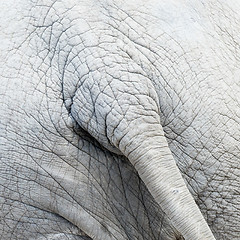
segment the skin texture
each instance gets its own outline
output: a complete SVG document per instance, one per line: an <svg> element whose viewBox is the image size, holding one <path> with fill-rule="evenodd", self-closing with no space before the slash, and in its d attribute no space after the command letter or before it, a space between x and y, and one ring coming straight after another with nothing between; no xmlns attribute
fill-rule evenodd
<svg viewBox="0 0 240 240"><path fill-rule="evenodd" d="M11 1L0 3L1 26L0 67L0 102L1 106L0 139L0 235L1 239L139 239L219 239L234 240L239 238L240 226L239 206L240 160L239 141L240 137L239 60L239 15L240 5L238 1L135 1L46 1Z"/></svg>

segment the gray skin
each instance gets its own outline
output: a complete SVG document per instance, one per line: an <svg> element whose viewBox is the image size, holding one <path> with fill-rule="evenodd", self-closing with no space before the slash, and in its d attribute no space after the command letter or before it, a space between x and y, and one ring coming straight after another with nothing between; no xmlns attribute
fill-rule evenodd
<svg viewBox="0 0 240 240"><path fill-rule="evenodd" d="M234 240L239 239L240 229L240 159L240 101L239 40L240 1L184 1L134 0L126 1L108 0L104 1L86 0L53 1L45 0L9 0L0 2L0 115L0 239L12 240L35 239L76 240L143 239Z"/></svg>

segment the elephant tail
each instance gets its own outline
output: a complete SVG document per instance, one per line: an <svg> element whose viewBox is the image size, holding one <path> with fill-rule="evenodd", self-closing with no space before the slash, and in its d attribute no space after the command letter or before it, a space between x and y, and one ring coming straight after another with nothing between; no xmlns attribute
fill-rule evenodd
<svg viewBox="0 0 240 240"><path fill-rule="evenodd" d="M160 113L159 98L151 81L138 66L131 66L129 62L127 71L119 69L120 67L106 69L106 67L102 66L103 71L99 72L99 66L95 71L95 75L90 76L79 84L79 88L74 93L71 97L72 101L70 113L80 126L87 131L107 149L117 154L122 154L126 156L135 168L152 195L163 211L170 220L175 228L181 233L186 240L213 240L215 239L210 229L187 187L170 150L160 121Z"/></svg>

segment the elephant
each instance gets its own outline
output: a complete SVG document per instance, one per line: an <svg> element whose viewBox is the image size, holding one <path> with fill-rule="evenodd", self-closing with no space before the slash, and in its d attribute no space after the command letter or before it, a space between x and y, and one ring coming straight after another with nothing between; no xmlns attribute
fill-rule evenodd
<svg viewBox="0 0 240 240"><path fill-rule="evenodd" d="M0 239L9 240L44 239L81 240L136 240L176 239L197 240L240 240L240 93L240 13L240 1L228 0L187 1L167 0L53 0L9 0L0 2L0 57L1 61L0 70L0 120Z"/></svg>

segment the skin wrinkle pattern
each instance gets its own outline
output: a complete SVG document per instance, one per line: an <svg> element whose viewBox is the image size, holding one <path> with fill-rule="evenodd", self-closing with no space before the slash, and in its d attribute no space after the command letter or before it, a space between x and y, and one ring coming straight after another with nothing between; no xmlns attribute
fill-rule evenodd
<svg viewBox="0 0 240 240"><path fill-rule="evenodd" d="M240 132L240 96L239 63L240 1L152 0L65 0L10 0L0 2L0 83L0 239L13 240L37 239L62 240L101 240L124 239L175 240L179 239L194 240L238 240L240 232L240 150L239 146Z"/></svg>

